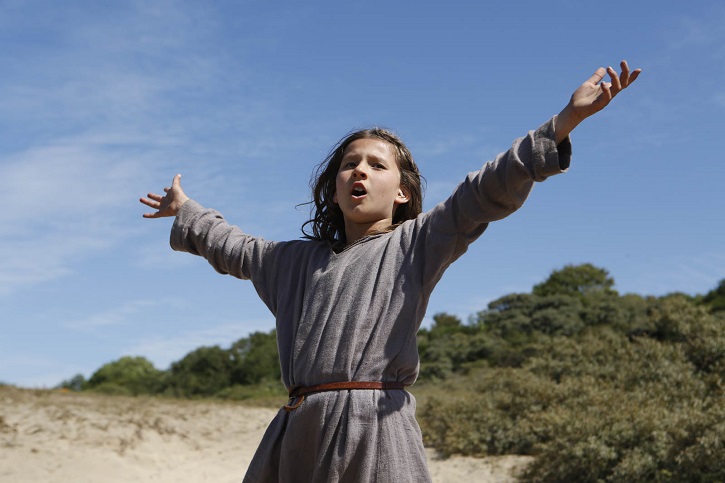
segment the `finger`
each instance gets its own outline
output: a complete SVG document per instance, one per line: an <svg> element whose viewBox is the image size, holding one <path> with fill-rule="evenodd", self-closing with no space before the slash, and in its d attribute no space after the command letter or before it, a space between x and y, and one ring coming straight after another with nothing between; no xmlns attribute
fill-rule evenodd
<svg viewBox="0 0 725 483"><path fill-rule="evenodd" d="M172 181L172 187L175 188L180 188L180 184L181 174L176 174Z"/></svg>
<svg viewBox="0 0 725 483"><path fill-rule="evenodd" d="M641 69L635 69L631 74L629 80L629 84L633 83L638 77L640 75L641 71Z"/></svg>
<svg viewBox="0 0 725 483"><path fill-rule="evenodd" d="M595 84L599 83L604 77L606 71L602 66L595 71L595 73L586 81Z"/></svg>
<svg viewBox="0 0 725 483"><path fill-rule="evenodd" d="M163 190L166 194L167 193L172 189L168 187L164 187Z"/></svg>
<svg viewBox="0 0 725 483"><path fill-rule="evenodd" d="M603 81L600 85L602 89L602 92L599 98L600 102L605 106L610 102L613 96L611 89L611 84Z"/></svg>
<svg viewBox="0 0 725 483"><path fill-rule="evenodd" d="M622 60L620 63L621 72L620 79L621 84L623 87L627 87L630 81L630 70L628 64L626 60Z"/></svg>
<svg viewBox="0 0 725 483"><path fill-rule="evenodd" d="M611 66L606 69L610 77L611 83L611 89L613 97L621 90L622 86L620 79L615 71Z"/></svg>
<svg viewBox="0 0 725 483"><path fill-rule="evenodd" d="M160 202L163 198L163 196L153 193L148 193L148 198L149 198L153 200L158 201Z"/></svg>
<svg viewBox="0 0 725 483"><path fill-rule="evenodd" d="M140 198L140 202L152 208L156 209L161 205L158 202L150 200L146 198Z"/></svg>
<svg viewBox="0 0 725 483"><path fill-rule="evenodd" d="M630 72L630 69L626 60L622 60L620 63L620 67L623 73L627 73L628 76Z"/></svg>

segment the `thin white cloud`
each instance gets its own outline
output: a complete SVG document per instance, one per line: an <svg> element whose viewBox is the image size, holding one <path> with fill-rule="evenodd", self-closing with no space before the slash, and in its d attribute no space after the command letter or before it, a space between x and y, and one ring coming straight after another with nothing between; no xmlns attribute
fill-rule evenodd
<svg viewBox="0 0 725 483"><path fill-rule="evenodd" d="M0 295L8 295L21 288L65 276L73 272L70 262L79 253L97 249L103 242L100 238L88 237L63 237L63 243L58 243L50 233L35 239L24 239L18 242L4 238L0 240Z"/></svg>
<svg viewBox="0 0 725 483"><path fill-rule="evenodd" d="M693 295L706 293L716 287L719 281L725 277L725 254L718 252L707 252L689 256L674 257L666 264L657 258L648 259L644 258L640 261L627 267L628 272L620 276L614 275L621 293L637 293L641 295L650 295L659 296L674 292L683 292Z"/></svg>
<svg viewBox="0 0 725 483"><path fill-rule="evenodd" d="M141 355L152 361L157 368L164 369L168 368L172 362L178 361L190 352L200 347L218 345L226 349L234 342L254 331L269 332L274 328L274 321L270 319L231 321L193 331L184 332L172 337L157 337L141 341L128 347L123 353L130 355Z"/></svg>
<svg viewBox="0 0 725 483"><path fill-rule="evenodd" d="M195 45L195 32L205 32L207 17L190 6L179 11L137 2L108 15L94 16L93 22L84 22L86 12L80 11L68 18L74 23L61 29L47 20L42 12L26 13L23 4L0 6L6 22L33 23L33 28L19 30L30 36L41 31L58 41L34 49L32 42L22 56L16 48L5 55L15 55L0 82L0 115L19 133L17 138L0 150L0 223L9 228L0 235L0 296L17 290L70 274L81 259L113 247L146 227L123 222L132 214L140 220L141 208L135 200L147 190L161 190L150 181L173 176L171 165L179 169L191 163L189 133L200 132L199 125L206 116L201 112L187 113L175 96L207 91L217 84L219 59L205 56ZM206 174L197 174L197 182L203 186Z"/></svg>
<svg viewBox="0 0 725 483"><path fill-rule="evenodd" d="M137 163L109 157L109 153L105 153L88 146L64 146L60 145L33 149L5 160L0 168L0 188L6 203L10 203L10 209L0 212L0 223L29 222L32 226L33 220L45 216L52 224L56 218L60 224L84 216L106 211L123 199L118 186L124 186L139 176L141 168Z"/></svg>
<svg viewBox="0 0 725 483"><path fill-rule="evenodd" d="M413 154L415 158L428 158L455 155L460 156L461 151L471 147L481 140L480 136L474 135L474 133L460 133L454 136L436 137L431 139L427 139L417 145L416 150Z"/></svg>
<svg viewBox="0 0 725 483"><path fill-rule="evenodd" d="M156 240L152 243L137 248L132 260L133 266L148 269L156 269L160 268L166 270L178 267L186 267L196 264L197 260L190 256L182 256L178 253L173 252L170 248L168 242L168 237L160 240Z"/></svg>
<svg viewBox="0 0 725 483"><path fill-rule="evenodd" d="M166 299L140 300L132 300L89 316L83 319L74 320L64 323L65 328L76 330L85 330L132 323L137 315L146 312L150 309L156 307L175 304L172 299L164 298Z"/></svg>
<svg viewBox="0 0 725 483"><path fill-rule="evenodd" d="M136 180L142 177L142 168L138 162L123 159L123 155L115 155L87 146L58 145L32 149L0 159L0 201L4 208L0 213L0 223L9 228L0 237L0 294L6 294L24 286L62 276L70 272L73 263L77 258L111 246L132 233L130 229L119 235L115 225L121 215L118 207L130 203L130 193Z"/></svg>

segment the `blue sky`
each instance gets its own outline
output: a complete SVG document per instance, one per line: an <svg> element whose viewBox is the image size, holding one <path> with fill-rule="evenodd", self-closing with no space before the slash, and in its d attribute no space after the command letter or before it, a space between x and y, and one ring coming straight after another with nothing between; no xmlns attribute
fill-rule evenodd
<svg viewBox="0 0 725 483"><path fill-rule="evenodd" d="M574 159L570 171L538 185L522 210L491 227L445 275L429 303L428 317L442 310L466 318L500 295L526 291L565 264L589 262L609 270L620 292L661 295L671 292L706 293L725 277L725 161L721 147L725 125L725 5L717 1L607 2L431 2L427 1L369 2L5 1L0 1L0 224L0 381L30 387L49 387L80 372L87 377L101 365L126 355L144 355L162 370L200 345L227 345L252 331L273 329L273 319L248 283L216 274L203 259L171 251L168 242L171 219L145 220L138 198L166 186L177 171L188 194L254 235L277 240L298 238L307 213L309 175L332 145L351 129L378 124L396 130L408 144L427 180L426 209L443 200L462 178L562 109L574 89L599 66L616 65L623 57L645 70L638 81L608 108L573 132Z"/></svg>

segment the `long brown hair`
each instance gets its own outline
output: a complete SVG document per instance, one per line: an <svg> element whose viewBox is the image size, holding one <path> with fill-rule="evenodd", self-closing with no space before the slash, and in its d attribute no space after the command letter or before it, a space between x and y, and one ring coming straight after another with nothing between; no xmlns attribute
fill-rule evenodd
<svg viewBox="0 0 725 483"><path fill-rule="evenodd" d="M301 226L305 239L326 240L334 243L345 242L345 229L343 213L333 199L336 189L336 177L347 146L354 141L360 139L379 139L391 144L401 175L401 185L408 196L408 202L398 205L393 215L392 225L388 229L393 229L402 222L416 217L422 212L422 198L421 175L409 150L396 134L383 128L376 127L352 132L339 141L332 149L324 161L317 166L311 184L313 200L312 218ZM306 229L309 224L312 228L312 235Z"/></svg>

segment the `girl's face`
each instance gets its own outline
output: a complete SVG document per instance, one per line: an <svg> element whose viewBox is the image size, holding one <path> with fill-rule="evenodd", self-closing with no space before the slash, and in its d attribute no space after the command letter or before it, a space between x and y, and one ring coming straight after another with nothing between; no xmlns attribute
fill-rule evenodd
<svg viewBox="0 0 725 483"><path fill-rule="evenodd" d="M408 197L401 187L401 175L391 144L378 138L362 138L351 142L345 150L336 178L336 191L332 200L339 205L344 217L346 232L350 237L351 232L367 232L384 229L392 225L393 214L397 206L408 201Z"/></svg>

